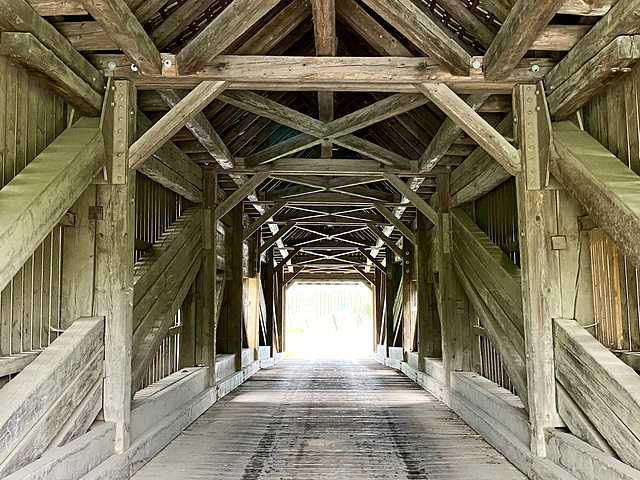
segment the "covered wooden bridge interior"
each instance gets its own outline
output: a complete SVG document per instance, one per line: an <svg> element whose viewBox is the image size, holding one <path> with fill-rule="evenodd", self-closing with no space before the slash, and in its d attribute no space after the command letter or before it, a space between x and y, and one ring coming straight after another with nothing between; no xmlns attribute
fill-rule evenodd
<svg viewBox="0 0 640 480"><path fill-rule="evenodd" d="M639 479L640 471L640 300L637 268L640 262L640 0L0 0L0 479L128 479L208 409L251 408L251 402L223 402L259 381L234 389L255 374L270 382L306 375L284 362L286 288L297 282L363 282L372 289L375 327L373 371L408 377L424 389L410 398L431 398L445 404L529 479ZM470 476L417 476L408 471L405 478L480 478ZM279 439L272 433L255 441L263 446ZM463 442L449 447L464 462ZM227 439L243 433L228 422ZM215 478L224 458L202 478ZM407 445L418 445L421 437L407 436ZM383 384L375 400L385 404Z"/></svg>

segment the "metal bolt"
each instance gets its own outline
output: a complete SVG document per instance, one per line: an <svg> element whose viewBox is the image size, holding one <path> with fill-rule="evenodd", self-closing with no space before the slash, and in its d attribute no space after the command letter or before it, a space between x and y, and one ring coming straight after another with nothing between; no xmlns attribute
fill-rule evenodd
<svg viewBox="0 0 640 480"><path fill-rule="evenodd" d="M170 68L172 65L172 61L169 59L165 59L164 61L164 65L166 68Z"/></svg>
<svg viewBox="0 0 640 480"><path fill-rule="evenodd" d="M131 70L135 72L137 72L139 70L137 66L135 64L131 64Z"/></svg>
<svg viewBox="0 0 640 480"><path fill-rule="evenodd" d="M478 69L482 66L481 65L480 61L476 60L474 62L473 60L472 66L474 69Z"/></svg>
<svg viewBox="0 0 640 480"><path fill-rule="evenodd" d="M113 61L109 61L107 67L111 70L115 70L117 66L115 62Z"/></svg>
<svg viewBox="0 0 640 480"><path fill-rule="evenodd" d="M616 73L620 71L621 70L617 67L614 67L609 70L613 73Z"/></svg>
<svg viewBox="0 0 640 480"><path fill-rule="evenodd" d="M631 72L632 69L628 67L623 67L625 68L621 68L621 72L623 73L627 73Z"/></svg>
<svg viewBox="0 0 640 480"><path fill-rule="evenodd" d="M534 72L534 73L539 71L540 69L539 65L535 64L531 67L532 72Z"/></svg>

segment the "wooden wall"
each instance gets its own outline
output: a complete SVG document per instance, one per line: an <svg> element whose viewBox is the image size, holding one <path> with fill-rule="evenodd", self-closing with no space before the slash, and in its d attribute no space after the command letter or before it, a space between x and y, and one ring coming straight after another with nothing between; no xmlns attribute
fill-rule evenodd
<svg viewBox="0 0 640 480"><path fill-rule="evenodd" d="M518 238L518 224L516 190L515 179L512 177L505 182L476 201L473 210L477 224L491 239L498 246L507 254L516 265L520 265ZM495 347L487 336L477 315L474 319L477 323L474 338L474 364L481 375L508 390L515 391L510 379L504 368L502 359Z"/></svg>
<svg viewBox="0 0 640 480"><path fill-rule="evenodd" d="M638 272L637 265L632 265L617 249L603 231L590 231L595 301L596 325L591 331L605 346L615 349L640 351L640 326ZM636 68L614 84L583 109L584 129L613 153L636 173L640 175L640 95L640 70Z"/></svg>
<svg viewBox="0 0 640 480"><path fill-rule="evenodd" d="M56 227L39 247L12 281L0 294L0 356L35 350L45 347L57 336L56 330L60 328L61 254L62 227ZM28 75L25 71L14 66L4 58L0 56L0 188L8 183L66 128L68 109L63 100L44 88L38 80ZM0 379L1 385L7 379Z"/></svg>

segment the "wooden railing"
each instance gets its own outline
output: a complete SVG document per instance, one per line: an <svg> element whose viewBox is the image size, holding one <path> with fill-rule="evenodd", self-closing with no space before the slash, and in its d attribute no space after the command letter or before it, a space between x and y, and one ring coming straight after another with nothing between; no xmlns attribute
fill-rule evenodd
<svg viewBox="0 0 640 480"><path fill-rule="evenodd" d="M4 477L35 460L49 447L63 445L77 436L86 432L102 407L102 396L104 352L104 319L99 317L77 319L68 329L0 391L0 477Z"/></svg>

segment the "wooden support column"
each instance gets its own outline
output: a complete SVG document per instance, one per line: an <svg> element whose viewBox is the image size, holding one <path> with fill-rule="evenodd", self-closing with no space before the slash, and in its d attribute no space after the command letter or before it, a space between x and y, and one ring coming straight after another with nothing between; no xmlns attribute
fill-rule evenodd
<svg viewBox="0 0 640 480"><path fill-rule="evenodd" d="M201 270L199 276L197 289L199 305L196 316L196 362L209 368L208 382L211 387L215 384L216 327L217 323L216 313L217 309L217 286L216 282L217 270L217 261L216 242L217 227L215 219L215 215L217 188L217 175L214 171L208 169L204 170L203 212L203 257Z"/></svg>
<svg viewBox="0 0 640 480"><path fill-rule="evenodd" d="M417 212L417 230L416 234L417 240L416 254L417 282L417 314L418 348L421 369L423 367L424 357L442 357L442 345L440 320L433 306L435 302L433 286L431 282L431 263L429 256L433 254L429 250L429 230L432 225L425 215Z"/></svg>
<svg viewBox="0 0 640 480"><path fill-rule="evenodd" d="M444 174L437 177L436 186L439 202L438 211L437 240L438 269L440 286L439 290L441 309L441 322L443 363L445 372L445 384L449 386L451 372L470 370L470 342L465 342L465 334L470 328L468 314L468 301L455 274L453 266L453 242L451 222L450 203L449 174Z"/></svg>
<svg viewBox="0 0 640 480"><path fill-rule="evenodd" d="M97 206L101 207L102 218L96 221L96 239L94 316L105 316L105 371L103 404L105 421L116 424L115 449L118 453L125 451L130 443L130 411L132 394L131 379L133 304L133 275L135 232L135 170L128 167L129 147L135 138L136 118L136 90L129 81L115 81L111 92L107 92L114 100L105 106L114 110L104 113L105 121L103 128L105 139L106 160L111 172L119 172L110 178L118 183L97 186Z"/></svg>
<svg viewBox="0 0 640 480"><path fill-rule="evenodd" d="M406 353L414 350L415 323L413 318L412 299L412 289L414 258L414 245L405 237L403 239L403 255L402 260L403 308L402 323L403 321L402 340L403 350L406 358Z"/></svg>
<svg viewBox="0 0 640 480"><path fill-rule="evenodd" d="M275 322L277 337L277 342L276 346L278 353L284 352L284 331L285 323L284 314L285 308L284 291L285 293L284 284L284 273L283 269L280 269L275 272L275 286L274 290L276 294L275 309Z"/></svg>
<svg viewBox="0 0 640 480"><path fill-rule="evenodd" d="M271 357L275 357L274 342L274 333L273 329L274 321L274 276L273 253L273 247L267 251L266 260L266 264L264 268L263 286L266 308L265 314L266 328L266 337L267 345L271 347Z"/></svg>
<svg viewBox="0 0 640 480"><path fill-rule="evenodd" d="M524 322L529 413L531 425L531 448L533 453L542 457L546 456L545 429L556 426L556 385L554 371L553 331L553 319L561 317L562 313L558 250L553 249L553 239L557 234L556 191L545 189L547 175L550 140L550 126L543 89L532 85L518 85L514 91L515 132L519 141L523 171L516 176L518 203Z"/></svg>
<svg viewBox="0 0 640 480"><path fill-rule="evenodd" d="M236 371L242 370L242 347L243 325L243 243L242 238L243 226L242 222L243 218L243 204L239 203L232 209L232 228L231 251L231 279L229 293L228 339L228 353L235 354Z"/></svg>
<svg viewBox="0 0 640 480"><path fill-rule="evenodd" d="M182 317L182 332L180 336L180 345L179 368L189 367L197 365L196 360L196 322L197 296L196 282L194 282L181 307Z"/></svg>
<svg viewBox="0 0 640 480"><path fill-rule="evenodd" d="M387 349L386 356L390 356L389 348L395 346L394 341L394 320L393 309L396 292L396 284L394 272L394 257L395 253L387 246L385 250L386 254L386 284L385 295L386 293L385 305L386 319L385 317L386 331L386 345Z"/></svg>
<svg viewBox="0 0 640 480"><path fill-rule="evenodd" d="M374 349L376 349L378 344L381 344L382 336L382 330L384 323L384 310L385 286L383 272L376 267L374 271L375 277L375 297L374 295L375 303L375 326L374 337L375 335Z"/></svg>

